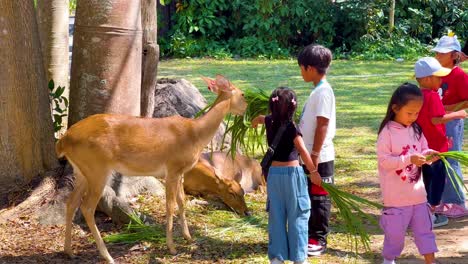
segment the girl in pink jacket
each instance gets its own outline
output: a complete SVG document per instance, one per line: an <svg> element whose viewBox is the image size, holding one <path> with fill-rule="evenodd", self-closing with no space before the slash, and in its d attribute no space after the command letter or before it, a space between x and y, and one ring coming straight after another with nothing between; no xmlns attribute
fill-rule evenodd
<svg viewBox="0 0 468 264"><path fill-rule="evenodd" d="M419 126L415 123L423 103L423 97L421 91L416 85L405 83L395 90L389 103L386 115L379 128L377 146L378 168L380 184L384 207L380 220L380 225L384 232L384 241L383 250L384 264L393 264L403 250L405 237L408 227L412 229L416 245L428 264L435 263L434 253L438 251L435 241L435 236L432 230L431 212L427 202L425 187L421 175L421 166L436 159L427 162L426 156L439 153L428 148L427 142Z"/></svg>

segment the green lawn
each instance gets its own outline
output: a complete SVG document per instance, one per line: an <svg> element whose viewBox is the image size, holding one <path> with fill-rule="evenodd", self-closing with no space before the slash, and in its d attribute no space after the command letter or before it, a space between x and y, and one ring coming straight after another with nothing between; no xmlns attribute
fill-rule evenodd
<svg viewBox="0 0 468 264"><path fill-rule="evenodd" d="M412 75L413 62L374 62L334 61L327 77L335 91L337 111L337 134L335 140L336 154L336 182L340 188L375 201L379 201L379 193L376 169L375 145L377 129L385 112L390 95L397 86L406 81L414 82ZM248 205L254 212L253 217L241 218L229 211L217 210L211 206L188 206L188 217L190 229L194 238L194 242L186 242L180 238L179 226L175 225L176 242L180 254L174 257L169 254L163 242L151 244L151 254L132 259L136 263L145 263L153 260L157 263L269 263L266 255L268 241L267 230L267 215L264 210L265 194L256 194L246 198ZM289 86L298 93L300 110L310 92L311 84L303 82L297 62L293 60L259 61L255 60L228 61L183 59L163 61L159 63L158 78L184 78L194 84L210 102L215 98L206 88L200 76L214 77L217 73L225 75L233 84L242 89L259 88L269 92L279 86ZM320 258L309 258L310 263L377 263L381 261L380 253L382 241L381 231L377 229L368 230L372 236L372 251L355 255L349 246L349 241L340 224L342 220L333 214L328 253ZM164 205L152 198L144 198L142 209L161 220L161 228L164 223ZM164 233L161 233L161 241L164 241ZM377 215L379 211L368 212Z"/></svg>

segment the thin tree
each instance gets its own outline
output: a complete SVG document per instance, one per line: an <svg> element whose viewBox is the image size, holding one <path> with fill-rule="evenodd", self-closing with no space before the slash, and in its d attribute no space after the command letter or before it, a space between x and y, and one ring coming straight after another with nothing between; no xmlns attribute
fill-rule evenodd
<svg viewBox="0 0 468 264"><path fill-rule="evenodd" d="M390 34L393 30L395 25L394 21L395 17L395 6L396 2L395 0L391 0L390 2L389 15L389 32Z"/></svg>
<svg viewBox="0 0 468 264"><path fill-rule="evenodd" d="M37 22L34 7L33 0L24 1L0 1L0 118L0 195L15 186L29 182L32 178L55 166L57 160L55 156L53 130L49 107L48 92L44 66L41 53Z"/></svg>
<svg viewBox="0 0 468 264"><path fill-rule="evenodd" d="M154 108L154 96L157 80L157 69L159 61L159 46L157 43L157 4L156 0L142 0L142 11L143 43L142 77L141 98L141 115L147 117L152 117Z"/></svg>
<svg viewBox="0 0 468 264"><path fill-rule="evenodd" d="M39 0L37 3L37 16L39 28L39 32L41 43L41 47L46 73L46 80L48 81L53 80L56 87L60 86L65 88L63 96L68 98L69 90L69 83L68 79L69 73L69 37L68 33L69 29L69 0ZM66 130L66 118L63 118L62 127L63 125L62 133ZM63 103L59 109L65 109L64 115L66 113L66 107Z"/></svg>

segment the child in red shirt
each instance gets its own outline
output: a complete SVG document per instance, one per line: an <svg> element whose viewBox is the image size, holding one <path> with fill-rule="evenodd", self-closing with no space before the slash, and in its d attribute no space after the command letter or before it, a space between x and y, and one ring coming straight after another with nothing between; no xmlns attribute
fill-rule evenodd
<svg viewBox="0 0 468 264"><path fill-rule="evenodd" d="M446 133L445 123L457 118L464 118L467 113L463 110L446 114L445 110L437 90L441 84L441 77L448 75L451 70L443 67L440 64L435 58L426 57L416 61L415 68L416 77L423 95L424 101L416 122L421 128L423 133L427 140L429 148L441 152L447 152L449 148L449 142ZM427 194L427 198L433 212L440 203L447 176L443 162L440 159L430 164L426 164L422 166L423 178ZM433 227L443 226L447 224L448 220L446 216L437 214L432 215Z"/></svg>
<svg viewBox="0 0 468 264"><path fill-rule="evenodd" d="M445 110L449 112L468 108L468 76L458 65L462 58L461 45L452 31L448 36L443 36L439 41L437 45L433 50L436 54L435 58L439 61L442 66L453 70L450 74L442 78L442 86L439 90ZM443 205L438 208L437 211L453 218L468 216L468 211L465 204L465 196L464 191L460 188L455 189L453 184L448 183L445 186L442 198ZM448 150L458 151L462 150L464 130L464 118L457 118L446 123L446 131L447 135L452 141L452 145ZM449 158L449 162L463 182L463 177L459 163Z"/></svg>

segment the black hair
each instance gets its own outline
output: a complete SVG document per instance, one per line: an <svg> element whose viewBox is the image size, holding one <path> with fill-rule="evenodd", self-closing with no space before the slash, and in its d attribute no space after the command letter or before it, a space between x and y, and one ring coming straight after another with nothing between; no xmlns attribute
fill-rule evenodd
<svg viewBox="0 0 468 264"><path fill-rule="evenodd" d="M388 105L386 114L379 128L378 135L388 123L390 121L395 119L395 113L393 109L394 104L398 110L399 109L406 105L409 101L416 100L423 100L423 96L421 91L419 87L411 83L405 82L396 89L393 94ZM414 121L411 126L412 126L419 141L422 133L422 128Z"/></svg>
<svg viewBox="0 0 468 264"><path fill-rule="evenodd" d="M293 118L297 107L297 100L295 92L291 89L287 87L277 87L272 93L269 99L269 110L271 114L273 122L275 123L274 127L278 126L283 123L288 122L293 122Z"/></svg>
<svg viewBox="0 0 468 264"><path fill-rule="evenodd" d="M465 44L461 51L465 54L468 55L468 39L465 43Z"/></svg>
<svg viewBox="0 0 468 264"><path fill-rule="evenodd" d="M306 69L310 66L315 68L319 74L326 74L329 67L332 59L332 55L331 51L327 48L323 46L315 44L310 44L303 49L299 54L297 58L299 66L304 66Z"/></svg>

